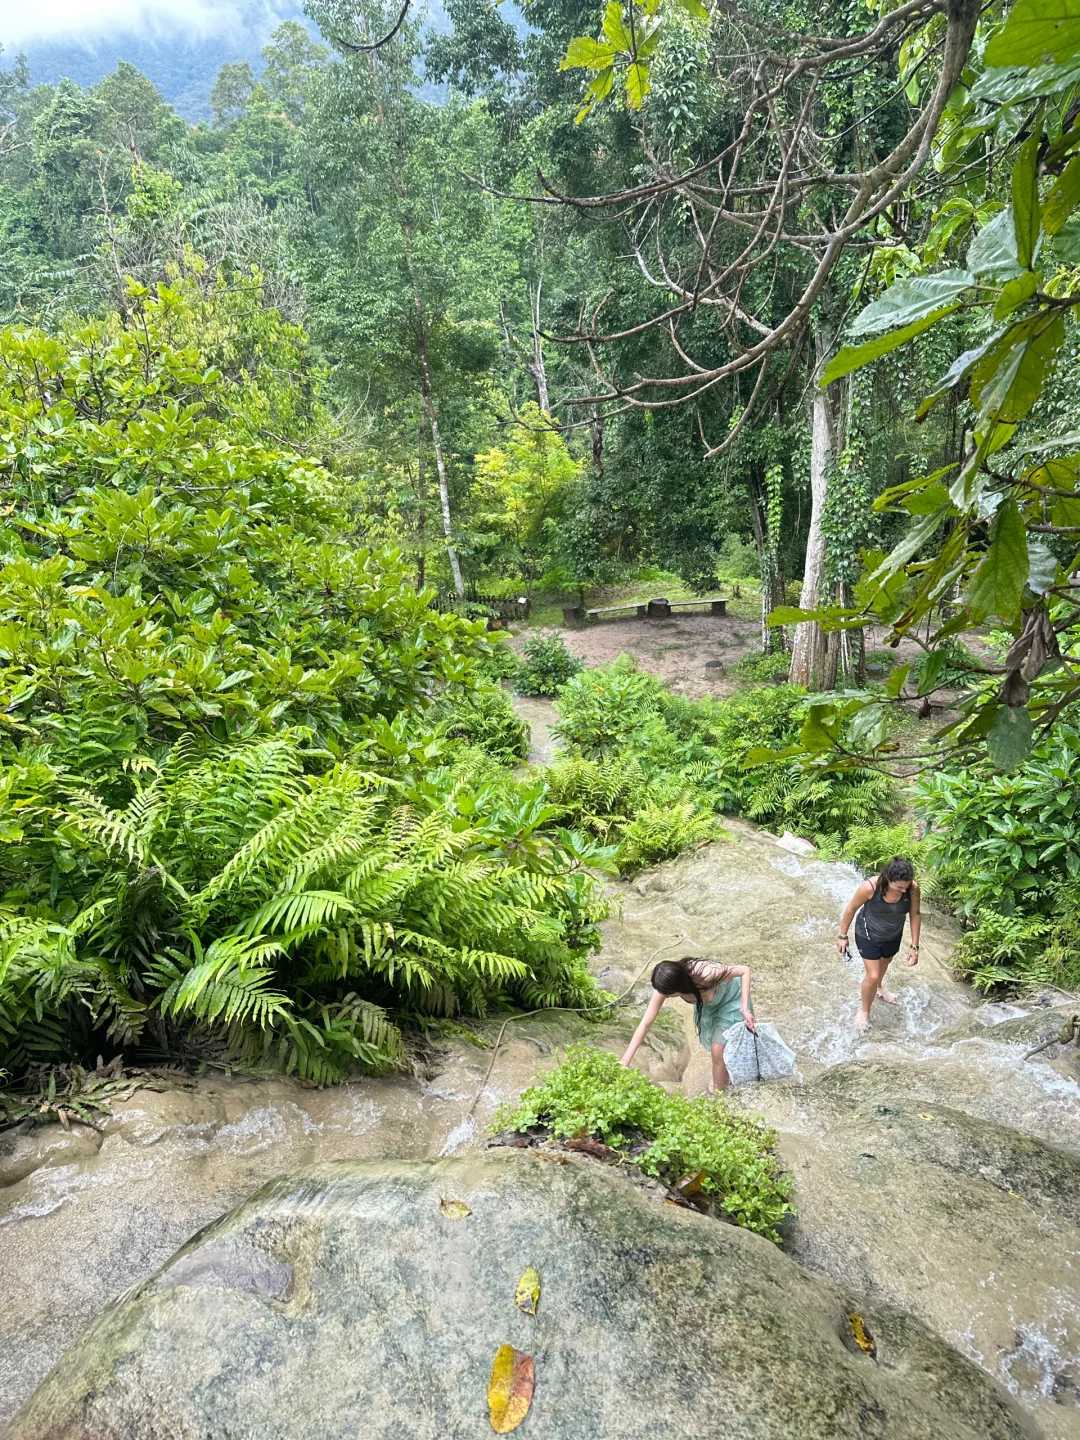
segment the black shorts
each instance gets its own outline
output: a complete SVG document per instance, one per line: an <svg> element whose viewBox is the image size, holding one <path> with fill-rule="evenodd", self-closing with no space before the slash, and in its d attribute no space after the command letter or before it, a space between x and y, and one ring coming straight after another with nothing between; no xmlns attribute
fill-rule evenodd
<svg viewBox="0 0 1080 1440"><path fill-rule="evenodd" d="M899 951L902 936L897 936L895 941L876 942L871 939L864 926L857 923L855 927L855 939L860 956L864 959L893 959Z"/></svg>

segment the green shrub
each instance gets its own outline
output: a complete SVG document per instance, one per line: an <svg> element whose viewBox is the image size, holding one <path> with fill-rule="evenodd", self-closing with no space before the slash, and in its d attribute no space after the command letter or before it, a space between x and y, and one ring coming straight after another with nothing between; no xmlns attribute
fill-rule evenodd
<svg viewBox="0 0 1080 1440"><path fill-rule="evenodd" d="M898 855L910 858L915 866L922 888L926 883L925 848L916 835L914 825L908 820L892 824L860 824L851 826L846 835L825 837L821 849L824 858L846 860L868 875L879 873L888 861Z"/></svg>
<svg viewBox="0 0 1080 1440"><path fill-rule="evenodd" d="M970 927L956 955L956 965L982 990L999 984L1059 986L1067 990L1080 985L1080 901L1075 897L1080 873L1080 791L1075 782L1080 769L1080 731L1063 724L1034 748L1028 760L1014 774L999 774L985 761L963 770L942 770L924 776L917 785L917 809L927 824L923 853L944 896Z"/></svg>
<svg viewBox="0 0 1080 1440"><path fill-rule="evenodd" d="M731 673L744 683L775 684L785 679L790 665L790 656L782 651L769 654L756 653L744 656L731 667Z"/></svg>
<svg viewBox="0 0 1080 1440"><path fill-rule="evenodd" d="M520 662L510 645L506 632L491 632L485 637L488 643L478 657L477 667L480 674L493 681L516 680Z"/></svg>
<svg viewBox="0 0 1080 1440"><path fill-rule="evenodd" d="M483 750L502 763L510 766L528 755L529 732L527 724L517 716L510 698L497 683L481 683L474 688L456 687L444 697L434 711L441 733L450 739L459 740Z"/></svg>
<svg viewBox="0 0 1080 1440"><path fill-rule="evenodd" d="M638 760L594 760L576 753L559 759L544 772L548 796L559 809L563 822L614 848L618 867L624 875L677 855L689 847L717 838L723 833L709 805L669 776L649 776Z"/></svg>
<svg viewBox="0 0 1080 1440"><path fill-rule="evenodd" d="M523 646L523 657L515 682L518 693L534 696L554 696L575 675L582 670L582 662L569 651L561 635L554 631L536 633Z"/></svg>
<svg viewBox="0 0 1080 1440"><path fill-rule="evenodd" d="M780 1171L774 1149L775 1135L754 1119L732 1113L720 1099L671 1095L634 1070L622 1068L612 1054L579 1046L571 1048L564 1063L496 1116L496 1128L525 1131L542 1126L558 1138L572 1139L583 1132L624 1153L628 1162L670 1186L700 1173L702 1191L715 1201L720 1213L735 1223L779 1243L779 1227L790 1210L791 1179Z"/></svg>
<svg viewBox="0 0 1080 1440"><path fill-rule="evenodd" d="M722 578L734 581L745 580L755 580L760 578L760 560L755 546L741 536L730 532L725 537L717 553L715 565L716 574Z"/></svg>

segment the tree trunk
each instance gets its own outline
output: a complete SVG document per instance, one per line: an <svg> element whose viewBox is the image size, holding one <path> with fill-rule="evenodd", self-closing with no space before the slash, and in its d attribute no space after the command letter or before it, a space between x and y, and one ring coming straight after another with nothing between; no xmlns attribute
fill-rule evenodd
<svg viewBox="0 0 1080 1440"><path fill-rule="evenodd" d="M592 456L594 471L598 478L602 478L604 474L604 417L602 412L598 407L594 407L592 413Z"/></svg>
<svg viewBox="0 0 1080 1440"><path fill-rule="evenodd" d="M418 592L424 589L426 581L427 507L427 496L422 443L422 428L418 424L417 477L417 494L418 506L417 529L418 550L416 588Z"/></svg>
<svg viewBox="0 0 1080 1440"><path fill-rule="evenodd" d="M826 547L822 521L830 471L837 444L838 414L834 392L815 389L812 404L811 458L810 463L811 497L811 514L800 603L802 609L816 609L822 600ZM804 622L796 627L788 682L812 689L830 689L835 681L837 662L837 646L816 622ZM815 337L819 367L827 356L830 348L819 331Z"/></svg>
<svg viewBox="0 0 1080 1440"><path fill-rule="evenodd" d="M540 326L540 306L542 277L539 277L531 297L532 321L532 358L528 367L535 383L539 408L546 416L551 414L548 382L545 363Z"/></svg>
<svg viewBox="0 0 1080 1440"><path fill-rule="evenodd" d="M433 392L422 306L419 295L415 296L415 304L417 315L417 352L422 406L430 430L437 474L441 513L446 550L456 593L459 599L464 599L465 589L458 554L454 543L447 472L438 421L437 409Z"/></svg>

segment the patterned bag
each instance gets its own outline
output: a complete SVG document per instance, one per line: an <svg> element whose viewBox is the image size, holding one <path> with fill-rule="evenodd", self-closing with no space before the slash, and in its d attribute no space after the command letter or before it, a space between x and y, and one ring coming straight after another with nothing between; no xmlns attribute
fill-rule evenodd
<svg viewBox="0 0 1080 1440"><path fill-rule="evenodd" d="M741 1020L723 1033L725 1063L733 1086L760 1080L780 1079L791 1075L795 1068L795 1054L780 1037L774 1025L768 1022L758 1024L756 1032L751 1032Z"/></svg>

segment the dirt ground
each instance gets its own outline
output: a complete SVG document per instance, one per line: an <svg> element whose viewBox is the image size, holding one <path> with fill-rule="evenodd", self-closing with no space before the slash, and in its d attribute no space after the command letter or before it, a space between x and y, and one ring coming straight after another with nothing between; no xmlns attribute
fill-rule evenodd
<svg viewBox="0 0 1080 1440"><path fill-rule="evenodd" d="M631 655L643 669L663 680L675 692L690 698L723 698L738 688L738 676L730 673L737 660L760 652L760 619L730 614L726 617L689 613L663 620L631 619L594 622L583 628L557 627L568 648L588 666L604 665L623 654ZM909 640L890 653L899 661L914 661L920 653L918 646ZM965 633L958 638L976 655L988 654L980 636ZM883 645L885 631L871 627L866 634L867 654ZM511 643L518 652L534 629L524 629L515 635ZM935 706L935 724L943 723L945 711ZM943 693L940 700L952 698Z"/></svg>

